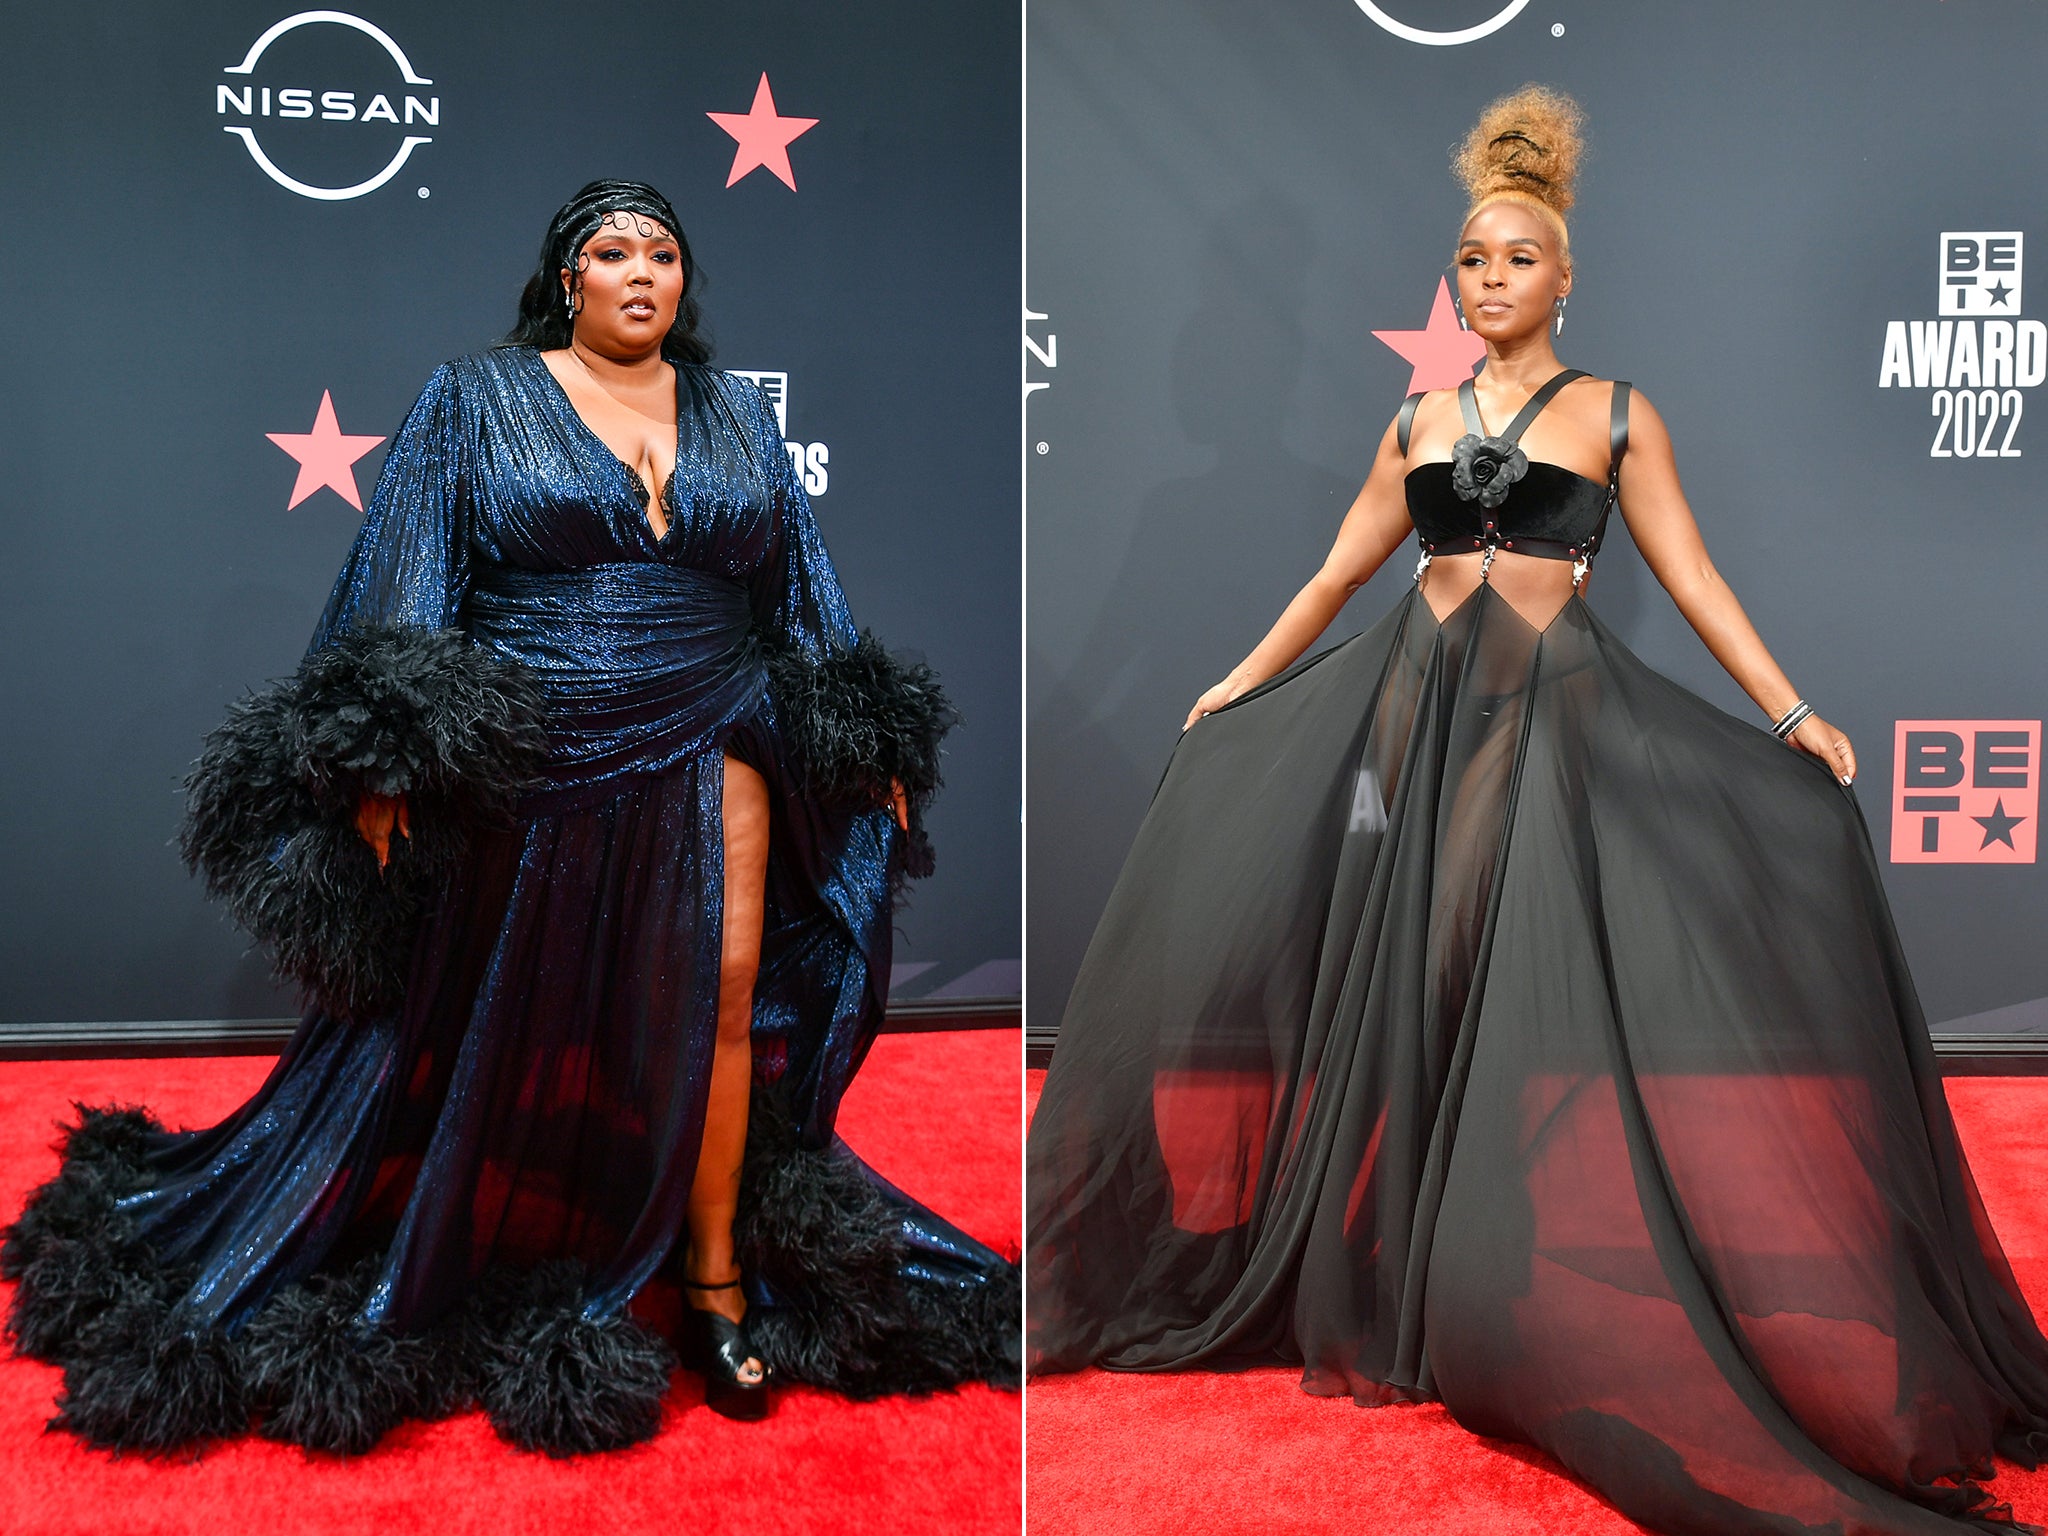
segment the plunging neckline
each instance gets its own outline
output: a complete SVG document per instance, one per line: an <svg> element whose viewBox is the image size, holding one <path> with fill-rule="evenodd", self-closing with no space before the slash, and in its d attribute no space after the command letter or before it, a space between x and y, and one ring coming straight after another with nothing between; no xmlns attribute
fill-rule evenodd
<svg viewBox="0 0 2048 1536"><path fill-rule="evenodd" d="M576 428L607 459L618 468L625 481L628 495L637 505L641 525L657 546L667 543L676 528L674 493L676 469L680 464L684 415L682 405L683 380L680 367L670 361L674 381L677 410L675 456L659 497L667 527L657 534L648 516L654 504L653 494L635 468L622 459L582 416L537 347L528 347L530 355Z"/></svg>

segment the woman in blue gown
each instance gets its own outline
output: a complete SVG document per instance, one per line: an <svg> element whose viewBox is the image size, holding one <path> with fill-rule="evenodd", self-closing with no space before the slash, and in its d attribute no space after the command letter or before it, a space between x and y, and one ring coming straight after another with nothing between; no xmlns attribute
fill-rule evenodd
<svg viewBox="0 0 2048 1536"><path fill-rule="evenodd" d="M190 777L186 855L308 996L302 1023L255 1097L210 1130L168 1132L141 1108L84 1108L64 1139L62 1169L5 1235L0 1271L19 1282L9 1321L19 1351L66 1368L56 1424L104 1446L158 1450L250 1429L314 1447L359 1452L399 1421L481 1404L507 1439L558 1454L612 1448L654 1435L673 1357L669 1340L627 1309L659 1273L684 1286L686 1335L714 1408L756 1417L772 1374L865 1396L1016 1375L1016 1268L870 1172L832 1133L836 1106L880 1025L890 963L892 894L931 863L920 826L949 712L927 669L897 663L853 623L770 406L756 385L708 366L687 243L667 201L637 182L596 182L557 213L507 344L438 367L393 442L360 533L296 676L235 706Z"/></svg>

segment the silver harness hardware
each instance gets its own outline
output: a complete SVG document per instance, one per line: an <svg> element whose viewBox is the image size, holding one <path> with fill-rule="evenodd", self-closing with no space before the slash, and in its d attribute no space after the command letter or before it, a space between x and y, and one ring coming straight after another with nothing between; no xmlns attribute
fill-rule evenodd
<svg viewBox="0 0 2048 1536"><path fill-rule="evenodd" d="M1573 548L1572 587L1576 594L1588 573L1608 517L1618 504L1620 467L1627 440L1627 414L1630 385L1625 381L1614 381L1610 423L1611 462L1606 505L1594 533L1583 548ZM1566 369L1538 390L1507 430L1505 438L1512 441L1560 385L1585 374L1580 370ZM1407 454L1412 421L1424 392L1414 392L1405 399L1397 421L1397 441L1404 458ZM1484 436L1469 378L1459 389L1460 401L1469 430ZM1495 523L1488 519L1484 556L1480 570L1481 580L1490 582L1490 567L1501 546ZM1424 543L1412 579L1419 588L1433 559L1434 550Z"/></svg>

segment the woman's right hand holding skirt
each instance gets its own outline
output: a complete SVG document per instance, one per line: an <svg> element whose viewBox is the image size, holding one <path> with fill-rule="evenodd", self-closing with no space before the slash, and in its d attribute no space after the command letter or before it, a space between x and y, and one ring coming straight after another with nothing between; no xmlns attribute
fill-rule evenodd
<svg viewBox="0 0 2048 1536"><path fill-rule="evenodd" d="M398 835L410 839L411 833L405 795L386 795L364 789L359 794L355 822L355 828L375 852L380 870L388 864L391 837L395 829Z"/></svg>
<svg viewBox="0 0 2048 1536"><path fill-rule="evenodd" d="M1220 710L1254 685L1245 668L1241 667L1198 697L1183 726L1183 732L1205 715Z"/></svg>

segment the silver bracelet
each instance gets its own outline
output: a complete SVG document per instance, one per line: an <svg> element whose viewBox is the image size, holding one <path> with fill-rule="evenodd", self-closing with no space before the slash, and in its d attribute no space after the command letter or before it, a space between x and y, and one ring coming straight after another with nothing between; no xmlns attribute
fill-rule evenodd
<svg viewBox="0 0 2048 1536"><path fill-rule="evenodd" d="M1771 726L1772 733L1780 739L1784 740L1809 716L1813 713L1812 707L1802 698L1797 701Z"/></svg>

